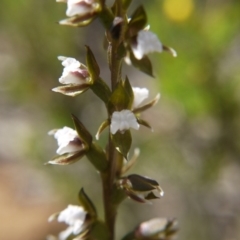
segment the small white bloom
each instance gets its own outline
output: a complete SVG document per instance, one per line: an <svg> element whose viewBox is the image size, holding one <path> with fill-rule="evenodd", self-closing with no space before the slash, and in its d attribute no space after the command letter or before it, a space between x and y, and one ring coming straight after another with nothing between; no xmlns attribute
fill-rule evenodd
<svg viewBox="0 0 240 240"><path fill-rule="evenodd" d="M139 125L135 116L130 110L123 110L119 112L115 111L112 115L111 123L110 128L112 134L115 134L118 130L123 131L129 129L130 127L137 130L139 129Z"/></svg>
<svg viewBox="0 0 240 240"><path fill-rule="evenodd" d="M89 74L87 70L86 66L85 66L75 59L74 58L66 57L59 56L58 59L63 62L62 63L63 67L64 67L62 75L59 79L59 82L63 84L82 84L87 82L85 81L88 81Z"/></svg>
<svg viewBox="0 0 240 240"><path fill-rule="evenodd" d="M86 214L87 214L83 208L83 207L72 205L68 205L68 207L59 213L58 218L57 217L58 222L63 222L70 226L66 230L62 231L59 235L59 239L61 240L64 240L68 238L68 236L72 234L76 235L80 233L84 228L84 224L86 216Z"/></svg>
<svg viewBox="0 0 240 240"><path fill-rule="evenodd" d="M137 42L136 44L132 44L132 49L134 54L137 59L142 59L143 56L151 52L161 52L163 51L163 47L157 36L153 33L150 31L142 30L138 32L137 38Z"/></svg>
<svg viewBox="0 0 240 240"><path fill-rule="evenodd" d="M84 15L92 12L94 5L93 1L89 0L68 0L67 3L67 8L66 15L70 17L77 15Z"/></svg>
<svg viewBox="0 0 240 240"><path fill-rule="evenodd" d="M83 146L83 144L80 139L76 131L68 127L64 127L61 129L49 131L49 135L54 135L54 138L57 140L59 148L58 148L56 152L60 155L65 153L69 153L76 152L82 150Z"/></svg>
<svg viewBox="0 0 240 240"><path fill-rule="evenodd" d="M145 88L134 87L132 88L133 90L134 95L133 108L134 108L138 107L144 100L148 98L149 94L149 90Z"/></svg>

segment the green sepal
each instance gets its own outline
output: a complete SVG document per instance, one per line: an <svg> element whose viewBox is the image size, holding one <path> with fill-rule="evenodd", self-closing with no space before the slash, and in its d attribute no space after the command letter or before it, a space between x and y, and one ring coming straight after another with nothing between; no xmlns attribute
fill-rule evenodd
<svg viewBox="0 0 240 240"><path fill-rule="evenodd" d="M81 205L92 218L96 218L97 216L97 214L96 209L94 205L90 199L86 194L83 188L81 188L80 192L79 190L78 198Z"/></svg>
<svg viewBox="0 0 240 240"><path fill-rule="evenodd" d="M131 19L128 25L128 34L130 35L126 36L129 38L130 37L136 36L138 32L144 28L147 23L147 16L145 11L142 5L135 10L131 17Z"/></svg>
<svg viewBox="0 0 240 240"><path fill-rule="evenodd" d="M150 59L146 55L141 59L140 60L135 58L135 57L131 51L130 53L130 58L131 62L133 65L133 66L137 68L141 71L152 77L154 77L153 72L152 65Z"/></svg>
<svg viewBox="0 0 240 240"><path fill-rule="evenodd" d="M144 126L152 130L150 131L154 131L153 130L149 123L146 121L137 117L137 119L136 117L137 121L139 124Z"/></svg>
<svg viewBox="0 0 240 240"><path fill-rule="evenodd" d="M82 142L83 140L85 147L86 150L88 150L90 145L91 145L92 141L92 137L91 135L85 127L77 117L72 114L72 118L75 126L75 128Z"/></svg>
<svg viewBox="0 0 240 240"><path fill-rule="evenodd" d="M86 149L84 149L82 150L77 152L71 153L67 153L60 155L59 155L55 157L51 160L44 164L49 165L47 164L56 165L69 165L74 163L80 160L86 153Z"/></svg>
<svg viewBox="0 0 240 240"><path fill-rule="evenodd" d="M69 17L71 18L64 19L58 22L60 25L64 25L74 27L83 27L88 25L93 21L95 17L90 18L86 19L83 18L78 16L73 16L75 17Z"/></svg>
<svg viewBox="0 0 240 240"><path fill-rule="evenodd" d="M102 172L106 169L108 165L108 161L106 155L106 154L101 147L94 142L93 141L90 147L90 148L86 154L86 155L88 159L94 166L98 171Z"/></svg>
<svg viewBox="0 0 240 240"><path fill-rule="evenodd" d="M150 191L156 189L156 187L160 187L159 186L158 182L152 179L144 177L140 175L136 174L132 174L127 177L127 179L131 182L132 188L135 191L141 191L139 192Z"/></svg>
<svg viewBox="0 0 240 240"><path fill-rule="evenodd" d="M98 78L90 87L93 92L106 104L108 104L110 96L111 96L111 92L107 84L100 78Z"/></svg>
<svg viewBox="0 0 240 240"><path fill-rule="evenodd" d="M127 159L127 156L131 146L132 140L131 134L130 130L125 130L125 132L121 133L123 132L118 131L113 135L111 135L115 146L116 150L122 154L125 159Z"/></svg>
<svg viewBox="0 0 240 240"><path fill-rule="evenodd" d="M124 81L122 80L119 82L118 82L116 87L111 96L109 101L108 108L111 114L112 113L115 111L120 111L124 109L131 109L131 100L129 94L126 90L125 86L124 85Z"/></svg>
<svg viewBox="0 0 240 240"><path fill-rule="evenodd" d="M74 97L84 92L89 89L89 84L80 84L82 85L74 84L68 84L70 85L60 86L52 89L52 91L56 92L69 96Z"/></svg>
<svg viewBox="0 0 240 240"><path fill-rule="evenodd" d="M99 77L100 73L100 69L98 64L94 56L94 55L89 47L87 45L85 46L87 50L86 61L88 70L91 77L91 80L93 84Z"/></svg>
<svg viewBox="0 0 240 240"><path fill-rule="evenodd" d="M132 1L133 0L122 0L123 3L122 4L124 9L127 10L130 5Z"/></svg>
<svg viewBox="0 0 240 240"><path fill-rule="evenodd" d="M95 137L96 137L97 140L99 140L99 137L100 135L104 130L106 128L110 125L110 121L109 120L105 120L100 126L97 132Z"/></svg>
<svg viewBox="0 0 240 240"><path fill-rule="evenodd" d="M108 229L105 223L99 220L97 221L95 221L92 226L89 233L89 238L87 239L104 240L109 240L109 234Z"/></svg>

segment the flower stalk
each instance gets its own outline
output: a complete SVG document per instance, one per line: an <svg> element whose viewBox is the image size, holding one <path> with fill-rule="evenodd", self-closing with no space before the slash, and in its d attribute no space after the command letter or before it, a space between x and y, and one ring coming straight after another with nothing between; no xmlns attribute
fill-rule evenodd
<svg viewBox="0 0 240 240"><path fill-rule="evenodd" d="M57 156L47 163L62 166L75 163L85 156L100 174L102 183L102 191L104 214L104 220L99 219L93 202L82 189L79 193L80 206L70 205L63 211L54 215L50 219L56 219L60 222L64 222L69 226L64 232L60 233L57 239L62 240L115 240L116 219L118 207L124 199L129 198L140 203L148 203L152 200L163 197L163 191L157 181L150 178L136 174L125 175L135 162L139 154L139 149L135 150L133 157L129 160L129 153L132 143L132 135L130 129L139 130L140 125L151 128L150 124L140 116L141 112L147 110L159 101L160 93L151 101L144 105L144 101L149 95L149 91L145 88L133 87L128 77L123 80L122 66L125 62L132 65L148 75L153 76L151 62L147 55L151 52L161 52L165 50L175 54L173 49L165 46L158 40L157 36L146 29L147 19L143 6L139 6L129 18L127 12L132 0L115 0L113 7L108 7L103 0L57 0L57 2L63 2L67 4L66 14L69 18L62 20L60 24L76 27L88 26L95 18L99 18L105 29L105 34L107 45L107 52L111 86L109 87L105 80L101 78L101 71L94 55L89 46L86 46L86 65L71 57L58 57L64 68L59 81L62 85L51 90L68 96L76 97L89 89L104 103L108 114L105 121L100 125L95 138L99 140L101 132L108 127L108 142L105 149L100 147L94 140L93 136L76 116L72 115L75 130L68 127L51 131L50 134L54 136L58 143ZM151 240L156 239L169 240L170 226L157 226L163 221L157 220L151 220L139 225L134 231L127 234L123 239L130 240L146 239ZM169 224L166 219L163 223ZM154 232L160 230L161 234Z"/></svg>

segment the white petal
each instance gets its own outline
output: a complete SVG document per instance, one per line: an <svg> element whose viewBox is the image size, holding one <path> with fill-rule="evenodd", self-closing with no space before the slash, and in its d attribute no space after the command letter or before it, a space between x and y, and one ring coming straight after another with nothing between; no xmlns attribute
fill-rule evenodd
<svg viewBox="0 0 240 240"><path fill-rule="evenodd" d="M83 15L88 13L92 11L91 5L89 5L84 1L68 0L68 7L66 13L67 16L71 17L75 15Z"/></svg>
<svg viewBox="0 0 240 240"><path fill-rule="evenodd" d="M77 73L66 71L66 70L65 68L62 75L59 79L59 82L63 84L81 84L85 83L84 79L77 74Z"/></svg>
<svg viewBox="0 0 240 240"><path fill-rule="evenodd" d="M163 47L157 36L158 35L156 35L150 31L140 30L137 37L137 44L131 46L134 54L137 59L142 59L143 56L151 52L161 52L163 51Z"/></svg>
<svg viewBox="0 0 240 240"><path fill-rule="evenodd" d="M133 87L132 90L133 88L134 97L133 108L135 108L139 106L144 100L148 98L149 94L149 90L145 88Z"/></svg>
<svg viewBox="0 0 240 240"><path fill-rule="evenodd" d="M129 110L123 110L119 112L115 111L112 115L111 123L110 128L111 133L114 134L119 130L121 131L129 129L131 127L135 129L139 129L139 125L137 122L135 115Z"/></svg>
<svg viewBox="0 0 240 240"><path fill-rule="evenodd" d="M59 240L65 240L71 235L73 231L73 227L71 226L70 225L67 229L59 233Z"/></svg>
<svg viewBox="0 0 240 240"><path fill-rule="evenodd" d="M59 147L57 150L57 154L61 154L74 152L79 151L83 148L83 144L79 138L79 137L76 131L68 127L63 127L62 129L54 130L50 131L49 133L50 135L54 135L54 137L57 141Z"/></svg>
<svg viewBox="0 0 240 240"><path fill-rule="evenodd" d="M58 221L60 222L64 222L69 225L74 225L76 221L79 221L84 222L86 216L86 212L85 211L81 206L69 205L68 206L68 207L61 212L60 213L58 217Z"/></svg>

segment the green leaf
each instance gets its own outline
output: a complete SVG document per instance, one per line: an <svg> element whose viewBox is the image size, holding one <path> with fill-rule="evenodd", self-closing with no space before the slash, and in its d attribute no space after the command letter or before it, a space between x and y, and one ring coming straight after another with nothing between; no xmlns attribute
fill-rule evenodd
<svg viewBox="0 0 240 240"><path fill-rule="evenodd" d="M133 64L133 66L137 68L141 71L152 77L154 77L153 74L152 65L150 60L146 55L141 59L140 60L135 58L135 57L131 51L130 56L131 63Z"/></svg>
<svg viewBox="0 0 240 240"><path fill-rule="evenodd" d="M113 19L114 21L114 16L111 10L112 9L110 9L105 6L104 6L102 10L99 14L99 17L102 23L106 29L110 29L112 25Z"/></svg>
<svg viewBox="0 0 240 240"><path fill-rule="evenodd" d="M68 96L74 97L84 92L89 89L89 84L80 84L82 85L68 84L70 85L60 86L52 89L52 91L56 92L61 93Z"/></svg>
<svg viewBox="0 0 240 240"><path fill-rule="evenodd" d="M93 92L106 104L108 104L110 96L111 96L111 92L107 84L100 78L98 78L90 87Z"/></svg>
<svg viewBox="0 0 240 240"><path fill-rule="evenodd" d="M78 152L72 153L67 153L60 155L59 155L55 157L51 160L46 163L46 164L59 165L69 165L74 163L78 161L86 154L86 150L84 148L83 150Z"/></svg>
<svg viewBox="0 0 240 240"><path fill-rule="evenodd" d="M89 160L95 167L98 171L102 172L106 169L108 165L108 161L106 155L106 154L101 147L96 144L97 143L92 142L90 148L86 154L86 155Z"/></svg>
<svg viewBox="0 0 240 240"><path fill-rule="evenodd" d="M144 28L147 23L147 16L145 11L143 7L144 6L139 6L134 12L131 17L131 19L128 26L128 33L131 35L127 37L132 37L137 35L138 32Z"/></svg>
<svg viewBox="0 0 240 240"><path fill-rule="evenodd" d="M122 154L125 159L127 159L127 156L131 146L132 140L131 134L130 130L127 130L123 133L122 133L119 131L113 135L112 136L113 141L116 149Z"/></svg>
<svg viewBox="0 0 240 240"><path fill-rule="evenodd" d="M134 94L132 88L132 87L127 76L126 77L126 78L123 84L124 84L124 89L125 87L126 92L128 95L129 102L128 104L128 108L131 108L133 104L134 98Z"/></svg>
<svg viewBox="0 0 240 240"><path fill-rule="evenodd" d="M131 109L131 100L129 94L126 90L124 86L124 82L121 80L117 85L110 98L109 103L109 108L110 113L113 113L115 111L120 111L124 109Z"/></svg>
<svg viewBox="0 0 240 240"><path fill-rule="evenodd" d="M81 188L81 190L79 192L78 196L81 206L89 213L91 217L96 218L97 216L97 214L96 209L94 205L90 199L86 194L83 188Z"/></svg>
<svg viewBox="0 0 240 240"><path fill-rule="evenodd" d="M122 3L123 1L122 5L123 3L123 7L126 11L130 5L132 1L133 0L123 0Z"/></svg>
<svg viewBox="0 0 240 240"><path fill-rule="evenodd" d="M86 60L89 73L90 73L91 79L93 82L93 83L99 78L100 70L100 69L94 56L94 55L91 50L88 46L85 46L87 50L87 53Z"/></svg>
<svg viewBox="0 0 240 240"><path fill-rule="evenodd" d="M155 180L141 176L142 175L132 174L127 177L129 181L130 181L132 185L132 189L136 191L150 191L155 189L160 185Z"/></svg>
<svg viewBox="0 0 240 240"><path fill-rule="evenodd" d="M92 137L91 135L85 127L77 117L72 114L72 118L75 126L75 128L80 138L84 143L86 149L89 149L89 145L90 146L92 141Z"/></svg>
<svg viewBox="0 0 240 240"><path fill-rule="evenodd" d="M101 221L99 221L99 220L95 222L92 227L89 234L89 239L100 240L109 240L109 234L108 229L106 225L106 224Z"/></svg>

